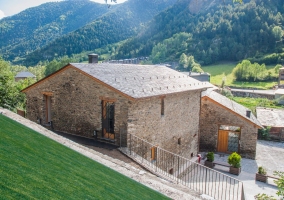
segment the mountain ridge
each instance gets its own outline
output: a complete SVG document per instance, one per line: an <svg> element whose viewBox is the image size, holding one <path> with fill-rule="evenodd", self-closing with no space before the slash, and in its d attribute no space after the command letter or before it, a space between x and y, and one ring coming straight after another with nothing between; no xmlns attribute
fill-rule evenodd
<svg viewBox="0 0 284 200"><path fill-rule="evenodd" d="M117 5L112 6L110 10L106 5L97 3L90 1L83 1L71 1L51 2L45 3L39 6L29 8L15 15L3 18L0 21L1 38L0 51L4 58L11 61L17 57L22 56L44 46L53 40L65 34L73 31L83 26L92 21L116 7Z"/></svg>

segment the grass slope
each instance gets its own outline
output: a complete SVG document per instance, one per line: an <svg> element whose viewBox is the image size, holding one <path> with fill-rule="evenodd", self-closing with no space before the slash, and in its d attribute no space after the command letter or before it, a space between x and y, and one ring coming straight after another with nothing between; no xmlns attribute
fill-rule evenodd
<svg viewBox="0 0 284 200"><path fill-rule="evenodd" d="M167 197L155 191L148 188L143 185L100 164L46 137L0 114L0 189L1 199L96 199L168 199Z"/></svg>
<svg viewBox="0 0 284 200"><path fill-rule="evenodd" d="M271 89L274 85L278 84L277 83L272 81L266 82L245 82L235 81L234 79L233 70L237 64L238 63L233 63L227 62L229 63L223 63L206 66L203 66L202 69L206 72L211 73L210 82L213 84L221 86L223 78L225 80L225 84L226 86L230 86L246 88ZM273 68L276 66L266 66L266 67L271 73L275 73L274 72Z"/></svg>
<svg viewBox="0 0 284 200"><path fill-rule="evenodd" d="M277 104L276 101L267 99L265 98L259 98L241 97L234 97L231 99L242 105L248 108L253 111L254 114L256 114L256 107L261 107L272 108L283 109L284 107L284 106L280 105Z"/></svg>

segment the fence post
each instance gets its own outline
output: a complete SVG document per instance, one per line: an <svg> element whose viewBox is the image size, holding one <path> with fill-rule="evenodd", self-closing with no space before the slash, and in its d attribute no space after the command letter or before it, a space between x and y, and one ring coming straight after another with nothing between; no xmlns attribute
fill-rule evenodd
<svg viewBox="0 0 284 200"><path fill-rule="evenodd" d="M177 179L177 185L179 182L179 177L178 179L179 175L179 171L180 173L179 166L180 168L179 163L179 156L177 156L178 160L178 166Z"/></svg>
<svg viewBox="0 0 284 200"><path fill-rule="evenodd" d="M242 184L242 188L241 195L241 200L245 200L244 190L243 186L243 182Z"/></svg>
<svg viewBox="0 0 284 200"><path fill-rule="evenodd" d="M126 153L131 156L135 160L142 165L150 167L152 172L157 175L160 173L170 178L178 184L182 184L190 188L202 193L215 197L217 196L217 199L228 200L232 199L245 200L245 196L243 183L240 181L224 174L198 164L178 155L168 151L160 148L136 136L131 134L127 134L127 145L129 149ZM149 151L149 146L152 147L150 150L151 159L147 160L147 156ZM152 156L153 152L155 155L155 160L152 160ZM237 185L237 194L234 193ZM179 177L184 177L186 178L179 180ZM145 151L146 159L144 157L144 147ZM154 152L151 151L154 147ZM141 159L139 158L141 155ZM236 182L238 183L236 186Z"/></svg>

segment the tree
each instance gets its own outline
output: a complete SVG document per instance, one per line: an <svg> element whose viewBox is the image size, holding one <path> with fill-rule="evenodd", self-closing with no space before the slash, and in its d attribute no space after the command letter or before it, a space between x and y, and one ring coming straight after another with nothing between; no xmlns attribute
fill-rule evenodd
<svg viewBox="0 0 284 200"><path fill-rule="evenodd" d="M9 62L4 61L0 56L0 107L9 108L7 109L13 110L18 107L23 108L25 107L25 96L21 91L21 90L34 83L36 81L33 79L28 79L22 80L18 82L15 82L14 77L17 72L17 70L21 70L22 71L24 69L28 70L24 67L22 66L10 66Z"/></svg>
<svg viewBox="0 0 284 200"><path fill-rule="evenodd" d="M275 175L279 177L279 179L274 181L276 184L278 189L276 193L281 199L284 199L284 172L279 171L275 171L274 174ZM269 196L265 194L259 194L255 196L255 199L260 200L276 200L273 196Z"/></svg>
<svg viewBox="0 0 284 200"><path fill-rule="evenodd" d="M284 172L279 171L275 171L277 172L274 172L274 175L278 176L280 178L277 180L275 180L276 185L277 183L278 190L276 194L283 199L284 197Z"/></svg>
<svg viewBox="0 0 284 200"><path fill-rule="evenodd" d="M283 32L281 27L277 26L274 26L276 27L273 27L272 32L276 40L277 41L281 40L282 36L283 36Z"/></svg>
<svg viewBox="0 0 284 200"><path fill-rule="evenodd" d="M283 67L282 66L281 64L277 64L274 68L275 74L279 74L279 69Z"/></svg>
<svg viewBox="0 0 284 200"><path fill-rule="evenodd" d="M75 61L75 59L73 58L69 58L68 56L64 56L64 57L57 59L55 59L48 63L45 70L45 76L47 76L58 70L66 65L71 62Z"/></svg>
<svg viewBox="0 0 284 200"><path fill-rule="evenodd" d="M197 64L193 66L192 71L192 72L203 73L204 72L200 65L198 64Z"/></svg>
<svg viewBox="0 0 284 200"><path fill-rule="evenodd" d="M188 66L188 62L187 57L184 52L183 54L182 52L182 56L181 54L179 62L180 67L185 68L185 70Z"/></svg>
<svg viewBox="0 0 284 200"><path fill-rule="evenodd" d="M260 65L257 63L252 64L249 60L244 60L236 66L233 71L234 77L235 75L236 80L241 81L262 81L268 79L269 76L268 75L267 70L265 64Z"/></svg>

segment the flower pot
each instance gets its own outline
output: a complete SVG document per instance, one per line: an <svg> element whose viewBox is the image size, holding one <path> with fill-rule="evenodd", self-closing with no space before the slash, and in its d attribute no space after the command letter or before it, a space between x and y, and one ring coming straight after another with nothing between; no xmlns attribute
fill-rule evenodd
<svg viewBox="0 0 284 200"><path fill-rule="evenodd" d="M256 173L255 180L258 181L262 182L267 183L267 181L268 177L265 175Z"/></svg>
<svg viewBox="0 0 284 200"><path fill-rule="evenodd" d="M204 164L205 166L210 168L214 168L215 164L212 162L206 160Z"/></svg>
<svg viewBox="0 0 284 200"><path fill-rule="evenodd" d="M236 175L239 175L241 172L241 168L236 168L232 166L230 166L229 173Z"/></svg>

